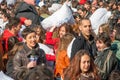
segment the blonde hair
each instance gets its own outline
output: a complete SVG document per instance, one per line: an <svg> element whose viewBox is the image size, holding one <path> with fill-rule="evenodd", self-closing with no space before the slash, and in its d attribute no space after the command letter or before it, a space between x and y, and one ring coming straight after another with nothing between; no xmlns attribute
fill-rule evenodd
<svg viewBox="0 0 120 80"><path fill-rule="evenodd" d="M99 30L101 26L102 29L104 31L101 33L105 33L104 32L108 34L109 36L110 32L110 29L108 24L106 23L102 24L99 26ZM99 32L99 34L100 34L100 33Z"/></svg>

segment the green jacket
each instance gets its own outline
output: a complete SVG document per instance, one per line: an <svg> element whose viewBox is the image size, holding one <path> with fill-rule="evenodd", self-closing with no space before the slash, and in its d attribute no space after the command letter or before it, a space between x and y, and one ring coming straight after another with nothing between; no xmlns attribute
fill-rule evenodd
<svg viewBox="0 0 120 80"><path fill-rule="evenodd" d="M120 41L116 40L112 43L111 48L111 50L115 53L116 57L120 60Z"/></svg>

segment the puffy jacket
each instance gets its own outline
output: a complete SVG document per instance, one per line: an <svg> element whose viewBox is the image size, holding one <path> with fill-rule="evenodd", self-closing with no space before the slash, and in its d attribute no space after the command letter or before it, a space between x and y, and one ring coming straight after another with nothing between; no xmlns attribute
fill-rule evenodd
<svg viewBox="0 0 120 80"><path fill-rule="evenodd" d="M40 18L34 6L26 3L25 2L21 2L17 8L16 11L15 15L17 16L15 17L20 17L18 18L23 17L24 17L33 21L31 22L34 24L40 24Z"/></svg>

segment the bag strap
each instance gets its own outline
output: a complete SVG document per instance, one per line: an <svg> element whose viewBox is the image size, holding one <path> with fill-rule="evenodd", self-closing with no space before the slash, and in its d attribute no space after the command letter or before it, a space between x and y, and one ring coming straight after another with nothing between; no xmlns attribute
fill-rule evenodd
<svg viewBox="0 0 120 80"><path fill-rule="evenodd" d="M102 71L101 69L100 72L105 72L106 68L106 64L109 60L112 54L112 51L110 50L104 63Z"/></svg>

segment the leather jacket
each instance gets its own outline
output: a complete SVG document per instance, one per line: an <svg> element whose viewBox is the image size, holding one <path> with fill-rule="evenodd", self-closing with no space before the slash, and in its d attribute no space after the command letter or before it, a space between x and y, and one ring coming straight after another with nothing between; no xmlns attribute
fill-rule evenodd
<svg viewBox="0 0 120 80"><path fill-rule="evenodd" d="M24 78L26 74L29 70L28 68L27 70L27 65L30 61L29 57L28 57L30 54L32 50L31 49L27 47L26 43L23 44L23 49L20 51L18 51L13 59L13 72L15 80L22 80L23 78L23 76ZM41 49L40 50L38 45L37 43L34 49L34 51L35 49L37 53L34 54L38 56L37 63L37 65L40 65L44 63L45 64L46 64L46 60L44 51Z"/></svg>

